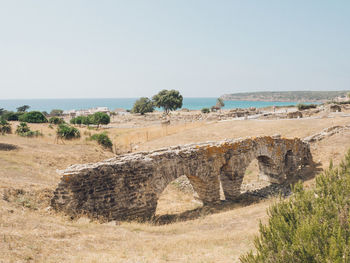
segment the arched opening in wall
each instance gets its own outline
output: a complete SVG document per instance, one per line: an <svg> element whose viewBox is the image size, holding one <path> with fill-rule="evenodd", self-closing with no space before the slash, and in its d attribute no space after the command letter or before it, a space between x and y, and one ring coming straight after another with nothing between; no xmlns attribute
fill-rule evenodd
<svg viewBox="0 0 350 263"><path fill-rule="evenodd" d="M272 165L272 164L267 156L258 156L260 157L254 159L249 165L246 169L245 172L241 186L241 194L246 192L250 192L258 190L266 187L270 185L271 183L267 181L263 171L261 171L262 167L261 168L262 163L266 164L266 166Z"/></svg>
<svg viewBox="0 0 350 263"><path fill-rule="evenodd" d="M178 214L201 207L203 204L200 200L197 193L194 190L187 176L183 175L170 183L167 186L161 194L158 199L156 211L156 216L159 216L169 214Z"/></svg>

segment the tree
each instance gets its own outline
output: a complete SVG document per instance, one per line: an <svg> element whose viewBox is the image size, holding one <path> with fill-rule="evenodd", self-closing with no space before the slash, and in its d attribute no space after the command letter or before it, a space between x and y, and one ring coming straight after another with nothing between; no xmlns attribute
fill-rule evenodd
<svg viewBox="0 0 350 263"><path fill-rule="evenodd" d="M1 116L7 111L3 109L5 108L0 108L0 116Z"/></svg>
<svg viewBox="0 0 350 263"><path fill-rule="evenodd" d="M166 114L170 113L168 112L174 110L175 110L182 107L183 102L183 98L179 91L173 90L165 90L160 91L158 94L153 96L153 102L156 107L163 108Z"/></svg>
<svg viewBox="0 0 350 263"><path fill-rule="evenodd" d="M149 98L145 97L142 97L135 102L133 107L132 110L133 113L139 113L142 115L143 115L148 112L152 112L154 111L154 107L153 103Z"/></svg>
<svg viewBox="0 0 350 263"><path fill-rule="evenodd" d="M101 112L97 112L92 115L92 117L93 123L97 125L97 128L99 128L99 125L106 125L110 123L110 116L108 114ZM89 116L88 117L89 119Z"/></svg>
<svg viewBox="0 0 350 263"><path fill-rule="evenodd" d="M24 105L22 106L21 106L17 108L17 112L25 112L31 107L28 105Z"/></svg>

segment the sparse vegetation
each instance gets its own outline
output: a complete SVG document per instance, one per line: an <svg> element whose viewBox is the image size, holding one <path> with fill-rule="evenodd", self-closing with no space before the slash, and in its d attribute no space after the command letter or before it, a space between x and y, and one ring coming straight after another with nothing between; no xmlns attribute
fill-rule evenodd
<svg viewBox="0 0 350 263"><path fill-rule="evenodd" d="M19 135L19 136L26 137L34 137L43 136L43 134L39 131L38 130L34 131L30 130L30 129L26 122L21 122L17 127L15 133Z"/></svg>
<svg viewBox="0 0 350 263"><path fill-rule="evenodd" d="M210 109L208 108L202 108L201 111L202 113L206 114L210 112Z"/></svg>
<svg viewBox="0 0 350 263"><path fill-rule="evenodd" d="M134 113L139 113L142 115L143 115L148 112L153 112L154 110L154 105L152 101L148 98L146 97L142 97L136 101L133 106L132 111Z"/></svg>
<svg viewBox="0 0 350 263"><path fill-rule="evenodd" d="M288 262L350 262L350 198L350 149L338 168L334 168L331 161L330 168L316 178L316 187L312 190L304 190L302 183L298 183L294 188L292 197L288 200L280 202L272 206L269 210L269 220L267 225L260 224L260 236L255 240L256 254L252 252L241 258L241 261L245 263Z"/></svg>
<svg viewBox="0 0 350 263"><path fill-rule="evenodd" d="M80 131L76 128L66 124L60 124L57 129L56 133L58 138L69 140L74 139L80 138Z"/></svg>
<svg viewBox="0 0 350 263"><path fill-rule="evenodd" d="M317 104L298 104L297 106L298 110L304 110L308 109L317 108Z"/></svg>
<svg viewBox="0 0 350 263"><path fill-rule="evenodd" d="M47 123L48 121L44 115L39 111L30 111L32 112L27 112L22 115L18 117L18 120L22 122L33 123Z"/></svg>
<svg viewBox="0 0 350 263"><path fill-rule="evenodd" d="M94 140L98 142L97 143L105 148L112 150L113 143L112 142L108 136L107 133L103 132L104 133L92 134L94 135L90 136L90 140Z"/></svg>
<svg viewBox="0 0 350 263"><path fill-rule="evenodd" d="M56 116L53 116L55 117L51 117L49 120L50 125L51 124L55 124L56 125L65 123L65 121L63 119Z"/></svg>
<svg viewBox="0 0 350 263"><path fill-rule="evenodd" d="M12 131L11 126L5 119L1 118L0 121L0 134L4 135L7 134L11 134Z"/></svg>

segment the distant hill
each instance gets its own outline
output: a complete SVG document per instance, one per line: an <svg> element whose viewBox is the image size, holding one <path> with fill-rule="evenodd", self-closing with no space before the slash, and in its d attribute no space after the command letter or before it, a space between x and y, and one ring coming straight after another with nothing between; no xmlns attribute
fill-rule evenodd
<svg viewBox="0 0 350 263"><path fill-rule="evenodd" d="M298 102L323 102L327 101L332 100L338 97L345 97L349 91L282 91L280 92L254 92L240 93L226 94L221 96L222 99L227 100L239 100L260 101L275 101Z"/></svg>

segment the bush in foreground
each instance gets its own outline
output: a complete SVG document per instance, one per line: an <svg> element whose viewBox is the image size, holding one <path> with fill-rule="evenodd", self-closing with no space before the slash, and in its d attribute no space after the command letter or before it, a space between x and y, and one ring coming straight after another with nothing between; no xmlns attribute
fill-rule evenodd
<svg viewBox="0 0 350 263"><path fill-rule="evenodd" d="M91 136L90 135L90 140L94 140L98 142L97 143L105 148L112 150L113 143L112 142L108 136L104 131L103 133L95 134Z"/></svg>
<svg viewBox="0 0 350 263"><path fill-rule="evenodd" d="M69 140L74 139L80 138L80 131L76 128L66 124L60 124L57 129L56 133L58 138Z"/></svg>
<svg viewBox="0 0 350 263"><path fill-rule="evenodd" d="M32 112L27 112L20 116L19 116L18 120L22 122L35 123L47 123L48 121L44 115L39 111L30 111Z"/></svg>
<svg viewBox="0 0 350 263"><path fill-rule="evenodd" d="M0 121L0 133L3 135L7 134L11 134L12 131L11 126L6 120L1 118Z"/></svg>
<svg viewBox="0 0 350 263"><path fill-rule="evenodd" d="M269 220L267 225L260 224L260 236L256 238L255 242L256 254L251 252L246 255L241 257L241 262L247 263L292 262L350 262L350 152L349 150L344 159L338 168L334 168L330 164L330 168L316 178L316 187L312 190L305 190L300 182L294 188L292 197L288 200L280 202L272 206L269 210Z"/></svg>
<svg viewBox="0 0 350 263"><path fill-rule="evenodd" d="M29 127L26 122L21 122L17 127L15 133L19 135L19 136L26 137L36 137L44 135L41 132L37 131L31 131Z"/></svg>

